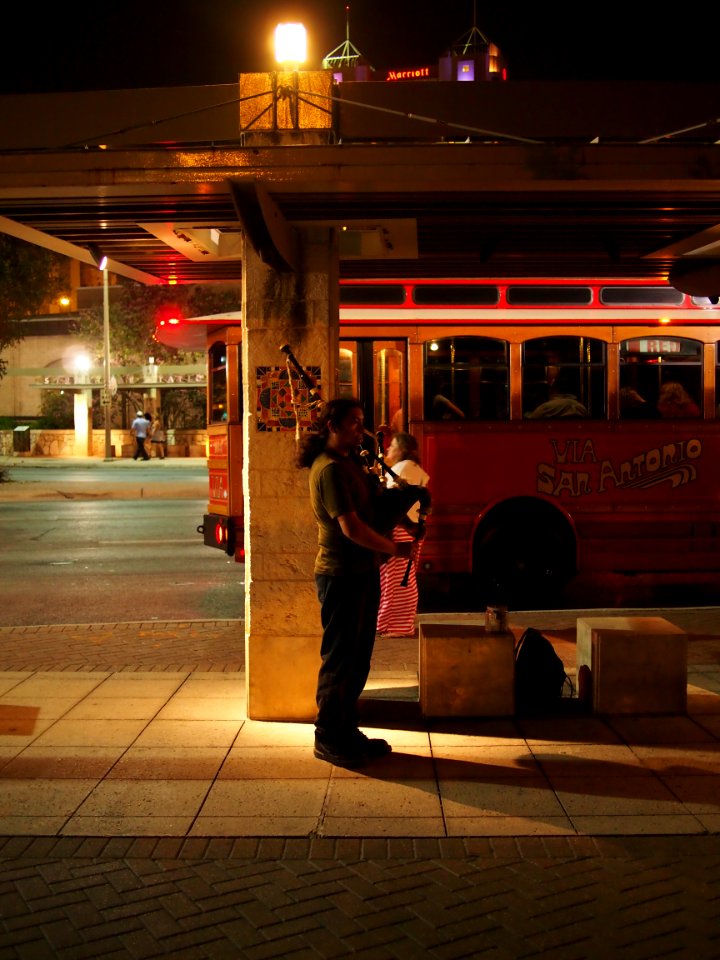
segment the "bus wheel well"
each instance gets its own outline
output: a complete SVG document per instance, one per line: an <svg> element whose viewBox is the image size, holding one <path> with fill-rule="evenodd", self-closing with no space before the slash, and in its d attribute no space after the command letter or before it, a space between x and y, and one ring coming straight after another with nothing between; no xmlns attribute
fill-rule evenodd
<svg viewBox="0 0 720 960"><path fill-rule="evenodd" d="M576 573L577 544L574 530L564 514L546 501L527 497L517 497L497 505L484 517L476 530L473 545L473 577L481 601L502 599L516 608L543 606L556 598L564 586Z"/></svg>

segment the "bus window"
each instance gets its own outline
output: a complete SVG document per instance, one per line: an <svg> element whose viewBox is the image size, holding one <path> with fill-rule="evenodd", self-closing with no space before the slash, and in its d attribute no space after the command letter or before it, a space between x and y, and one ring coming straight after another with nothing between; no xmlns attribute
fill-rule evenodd
<svg viewBox="0 0 720 960"><path fill-rule="evenodd" d="M702 342L682 338L656 336L646 336L622 341L620 345L621 418L656 417L660 415L668 418L689 417L700 417L702 413Z"/></svg>
<svg viewBox="0 0 720 960"><path fill-rule="evenodd" d="M523 344L522 373L523 416L531 419L540 418L565 417L603 419L606 411L606 344L601 340L580 336L557 336L528 340Z"/></svg>
<svg viewBox="0 0 720 960"><path fill-rule="evenodd" d="M357 397L364 411L365 425L368 430L383 431L389 440L392 433L404 429L405 424L406 364L406 341L365 338L354 340L342 340L340 344L339 361L339 397Z"/></svg>
<svg viewBox="0 0 720 960"><path fill-rule="evenodd" d="M424 357L424 379L425 419L430 420L455 419L488 420L507 420L509 416L509 380L508 345L506 341L484 337L465 336L437 339L426 343Z"/></svg>
<svg viewBox="0 0 720 960"><path fill-rule="evenodd" d="M338 377L338 396L342 398L353 398L358 396L357 379L357 345L354 343L346 342L346 344L340 348L339 354Z"/></svg>
<svg viewBox="0 0 720 960"><path fill-rule="evenodd" d="M377 429L391 434L403 430L405 426L404 401L405 391L404 342L375 342L374 399L375 403L374 420Z"/></svg>
<svg viewBox="0 0 720 960"><path fill-rule="evenodd" d="M209 388L208 393L210 401L209 421L213 423L220 422L228 419L227 374L226 345L222 342L216 342L209 349Z"/></svg>

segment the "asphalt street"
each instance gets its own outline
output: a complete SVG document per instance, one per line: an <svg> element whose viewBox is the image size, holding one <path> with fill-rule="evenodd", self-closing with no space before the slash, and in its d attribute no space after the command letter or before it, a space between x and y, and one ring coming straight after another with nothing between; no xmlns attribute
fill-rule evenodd
<svg viewBox="0 0 720 960"><path fill-rule="evenodd" d="M196 528L207 505L205 500L175 499L84 499L0 502L0 576L5 594L14 601L0 605L0 626L125 621L129 619L171 620L176 619L232 619L244 616L244 567L222 551L206 548Z"/></svg>

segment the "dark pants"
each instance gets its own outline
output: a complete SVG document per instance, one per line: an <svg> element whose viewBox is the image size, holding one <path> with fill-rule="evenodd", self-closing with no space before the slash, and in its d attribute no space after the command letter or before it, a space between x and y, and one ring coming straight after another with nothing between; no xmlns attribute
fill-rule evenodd
<svg viewBox="0 0 720 960"><path fill-rule="evenodd" d="M316 575L315 580L321 608L321 620L323 631L321 654L322 663L319 671L316 700L318 709L316 721L316 739L326 745L341 748L349 743L357 728L357 702L368 678L375 637L380 595L379 571L373 570L367 573L342 576Z"/></svg>
<svg viewBox="0 0 720 960"><path fill-rule="evenodd" d="M136 437L136 450L133 459L138 459L136 458L141 457L145 460L151 459L150 458L145 448L145 438Z"/></svg>

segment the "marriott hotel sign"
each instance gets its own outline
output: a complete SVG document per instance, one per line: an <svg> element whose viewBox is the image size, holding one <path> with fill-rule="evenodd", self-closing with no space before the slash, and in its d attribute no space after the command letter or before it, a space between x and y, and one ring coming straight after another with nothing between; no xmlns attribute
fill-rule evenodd
<svg viewBox="0 0 720 960"><path fill-rule="evenodd" d="M386 77L386 81L411 80L435 77L437 73L437 67L424 66L422 67L398 70L389 70Z"/></svg>

